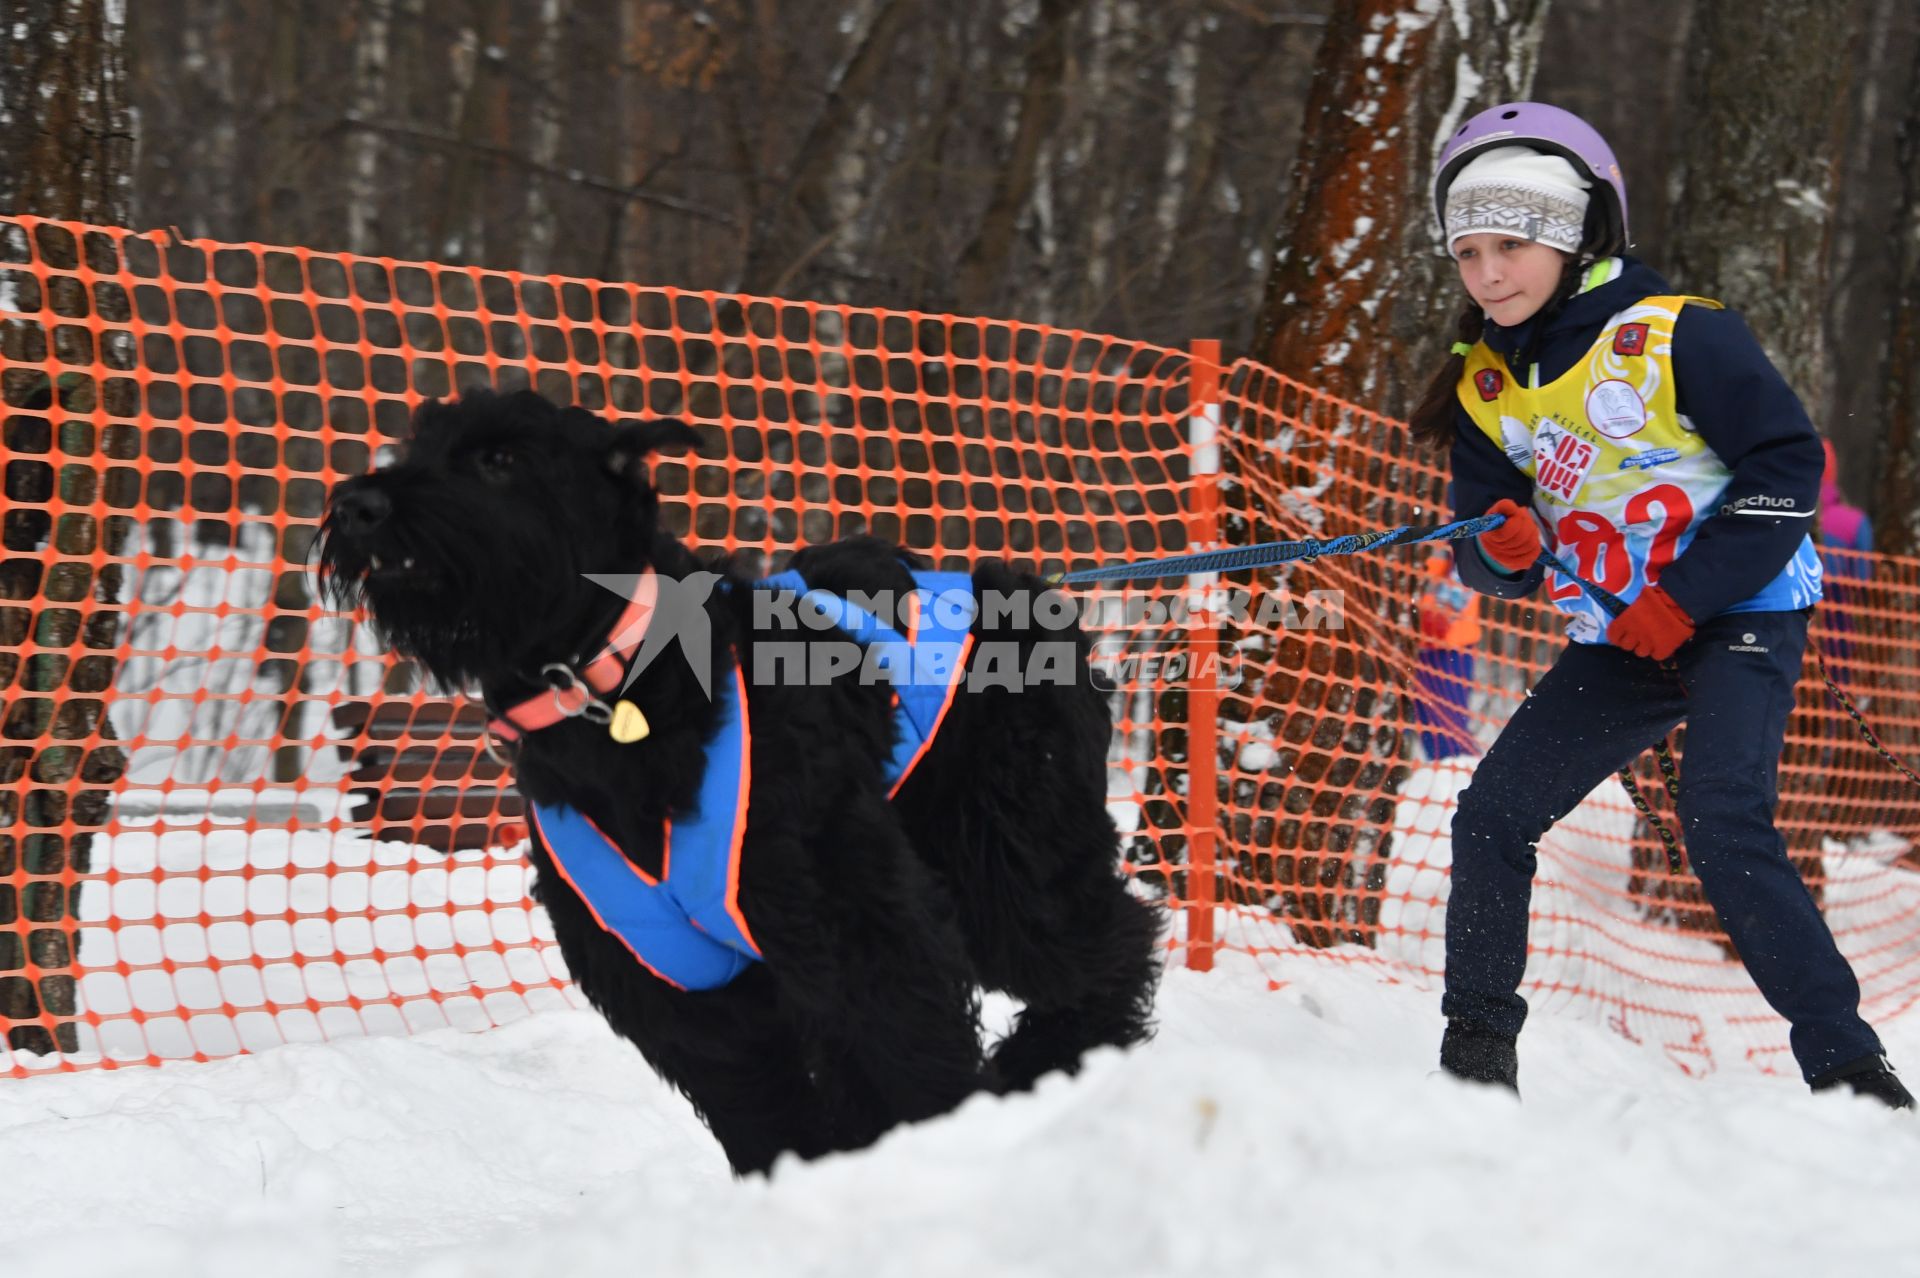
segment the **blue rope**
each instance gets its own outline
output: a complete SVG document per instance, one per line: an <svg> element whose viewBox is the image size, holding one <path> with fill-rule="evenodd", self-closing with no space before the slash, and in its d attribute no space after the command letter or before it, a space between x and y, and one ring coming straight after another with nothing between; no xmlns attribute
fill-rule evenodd
<svg viewBox="0 0 1920 1278"><path fill-rule="evenodd" d="M1556 571L1579 586L1612 617L1616 617L1628 607L1624 600L1582 577L1551 552L1543 549L1536 561L1537 565L1545 569Z"/></svg>
<svg viewBox="0 0 1920 1278"><path fill-rule="evenodd" d="M1223 550L1157 558L1049 576L1049 584L1060 585L1110 581L1152 580L1211 572L1232 572L1273 566L1292 561L1312 561L1324 555L1347 554L1422 541L1467 539L1503 525L1504 516L1485 515L1476 518L1420 527L1403 525L1392 529L1328 539L1274 542ZM1677 876L1683 872L1682 852L1676 836L1645 799L1629 766L1618 773L1634 807L1648 820L1663 844L1670 872ZM1544 547L1535 563L1575 582L1611 616L1618 616L1626 607L1625 601L1582 577ZM1677 774L1668 743L1663 739L1655 749L1669 799L1678 804Z"/></svg>
<svg viewBox="0 0 1920 1278"><path fill-rule="evenodd" d="M1325 555L1350 554L1390 546L1437 540L1456 540L1476 536L1505 522L1503 516L1484 516L1437 525L1417 526L1404 525L1391 529L1332 538L1271 542L1243 547L1142 560L1049 576L1048 583L1057 585L1112 581L1153 580L1212 572L1232 572L1274 566L1296 560L1311 561Z"/></svg>
<svg viewBox="0 0 1920 1278"><path fill-rule="evenodd" d="M1292 561L1312 561L1324 555L1350 554L1384 547L1428 541L1465 539L1496 528L1506 522L1504 516L1484 515L1476 518L1429 526L1407 526L1328 539L1271 542L1223 550L1164 557L1047 576L1049 585L1067 585L1109 581L1153 580L1214 572L1234 572L1273 566ZM1647 803L1628 765L1618 773L1635 808L1649 821L1663 844L1670 871L1677 877L1683 872L1682 851L1675 835ZM1578 585L1610 615L1616 617L1627 608L1626 602L1575 572L1550 551L1542 549L1536 565L1557 572ZM1920 778L1887 751L1825 670L1823 659L1821 668L1829 688L1882 756L1918 783ZM1678 804L1678 779L1669 744L1663 739L1654 749L1669 799Z"/></svg>

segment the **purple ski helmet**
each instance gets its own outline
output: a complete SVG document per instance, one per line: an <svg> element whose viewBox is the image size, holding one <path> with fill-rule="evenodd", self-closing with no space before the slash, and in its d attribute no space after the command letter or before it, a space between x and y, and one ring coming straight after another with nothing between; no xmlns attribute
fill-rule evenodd
<svg viewBox="0 0 1920 1278"><path fill-rule="evenodd" d="M1446 140L1435 171L1432 194L1435 215L1444 241L1446 195L1453 181L1471 159L1492 146L1520 145L1565 158L1580 172L1595 180L1594 195L1600 206L1606 238L1623 246L1628 243L1628 205L1625 183L1612 150L1598 131L1579 117L1563 109L1538 102L1512 102L1494 106L1471 117Z"/></svg>

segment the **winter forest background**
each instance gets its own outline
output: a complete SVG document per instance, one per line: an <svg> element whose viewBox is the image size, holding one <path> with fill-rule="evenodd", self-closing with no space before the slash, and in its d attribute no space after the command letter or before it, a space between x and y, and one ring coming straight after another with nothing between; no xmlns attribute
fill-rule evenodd
<svg viewBox="0 0 1920 1278"><path fill-rule="evenodd" d="M199 236L899 308L1008 316L1178 345L1205 336L1377 410L1399 414L1443 345L1458 298L1424 221L1426 177L1439 128L1497 100L1532 94L1587 115L1615 144L1629 179L1637 250L1686 289L1741 307L1840 448L1844 488L1875 516L1881 550L1915 553L1920 402L1920 8L1907 0L1298 0L420 0L0 0L10 38L0 67L0 210L157 227Z"/></svg>

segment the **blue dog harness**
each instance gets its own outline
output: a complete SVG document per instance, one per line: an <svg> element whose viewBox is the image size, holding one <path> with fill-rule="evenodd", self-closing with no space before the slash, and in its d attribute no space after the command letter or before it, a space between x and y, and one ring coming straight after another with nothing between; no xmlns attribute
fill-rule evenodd
<svg viewBox="0 0 1920 1278"><path fill-rule="evenodd" d="M971 627L976 606L970 576L963 573L914 571L915 591L907 598L908 632L905 636L869 611L834 593L810 588L799 573L790 570L763 580L757 588L793 592L801 602L815 609L866 650L867 661L894 689L894 714L898 741L884 771L889 798L896 794L928 748L959 687L972 642Z"/></svg>
<svg viewBox="0 0 1920 1278"><path fill-rule="evenodd" d="M695 808L664 821L661 875L657 879L641 871L586 815L564 805L527 806L557 872L572 886L602 928L615 936L652 974L682 990L708 990L725 986L762 955L738 907L740 856L751 789L751 734L744 674L737 664L714 692L719 721ZM926 754L959 688L970 650L975 606L969 575L914 571L915 590L907 603L907 635L841 596L810 588L798 572L787 571L756 584L756 588L791 592L861 646L868 669L893 687L897 743L883 770L891 799Z"/></svg>

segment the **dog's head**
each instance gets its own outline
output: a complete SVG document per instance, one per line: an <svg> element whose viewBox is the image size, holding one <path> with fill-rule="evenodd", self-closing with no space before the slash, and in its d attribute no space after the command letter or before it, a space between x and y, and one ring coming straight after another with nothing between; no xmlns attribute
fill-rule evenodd
<svg viewBox="0 0 1920 1278"><path fill-rule="evenodd" d="M611 597L584 574L640 571L649 561L657 523L657 498L646 476L646 458L659 448L696 446L699 437L688 425L668 418L613 426L582 407L561 409L531 390L504 395L471 389L456 401L429 401L417 411L402 456L383 468L336 485L321 527L317 554L320 580L328 599L344 607L365 607L384 640L449 686L498 677L532 659L558 659L605 608Z"/></svg>

